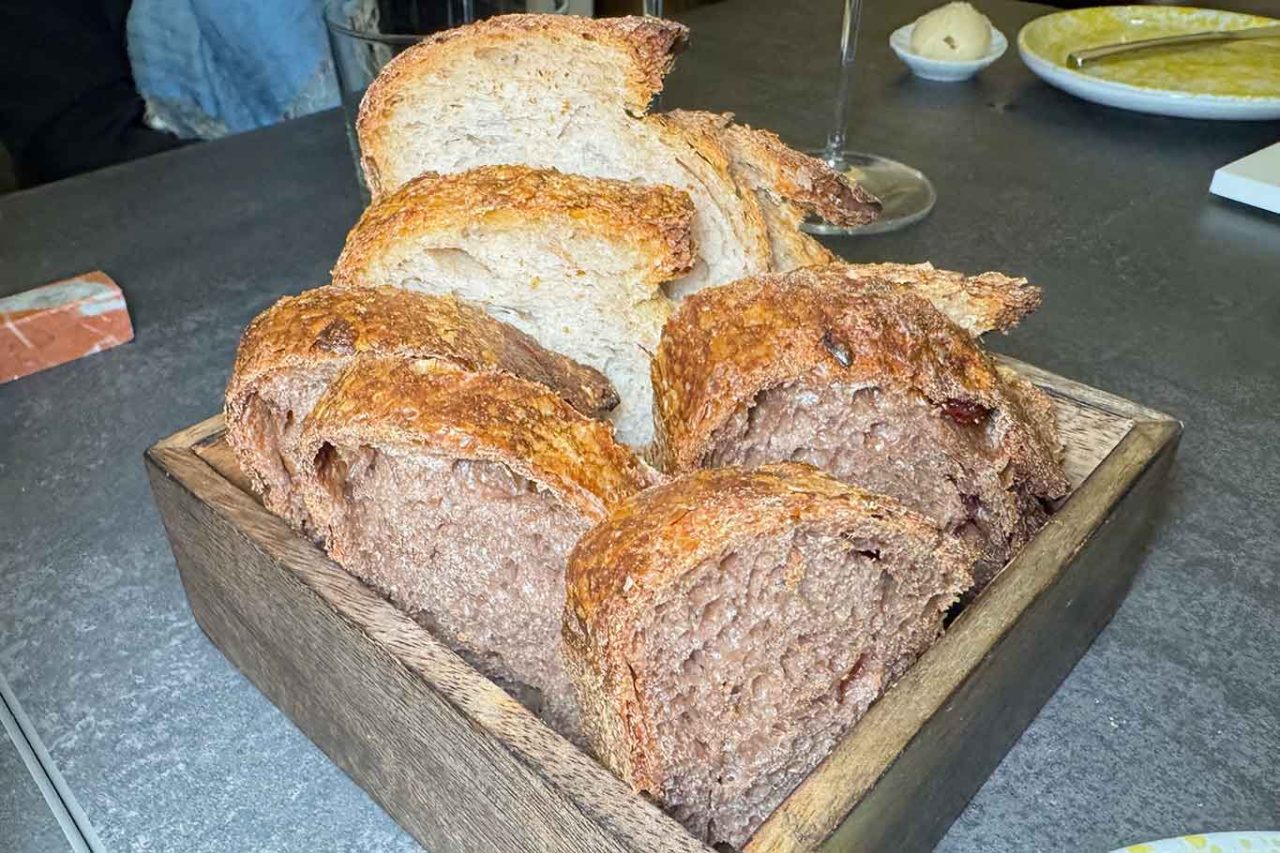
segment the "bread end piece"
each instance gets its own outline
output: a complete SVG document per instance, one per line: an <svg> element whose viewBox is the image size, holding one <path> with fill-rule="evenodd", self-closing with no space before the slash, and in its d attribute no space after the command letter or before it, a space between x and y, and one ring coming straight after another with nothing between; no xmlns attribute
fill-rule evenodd
<svg viewBox="0 0 1280 853"><path fill-rule="evenodd" d="M756 185L832 224L843 227L853 227L866 224L876 219L881 211L881 202L860 185L821 160L799 152L786 145L775 133L729 122L724 131L736 161L751 172Z"/></svg>

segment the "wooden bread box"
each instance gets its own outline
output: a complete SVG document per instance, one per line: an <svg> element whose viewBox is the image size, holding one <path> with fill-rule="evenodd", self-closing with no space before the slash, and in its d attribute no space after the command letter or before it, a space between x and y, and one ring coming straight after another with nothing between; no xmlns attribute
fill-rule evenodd
<svg viewBox="0 0 1280 853"><path fill-rule="evenodd" d="M551 730L390 603L328 559L319 547L264 510L240 472L224 440L220 415L161 440L145 454L151 484L195 618L208 636L243 673L414 837L430 850L707 850L675 821ZM1056 407L1072 492L1052 519L896 685L892 687L750 839L747 851L927 849L938 840L1107 622L1131 584L1162 499L1161 490L1182 426L1166 415L1018 362L1001 358L1049 393Z"/></svg>

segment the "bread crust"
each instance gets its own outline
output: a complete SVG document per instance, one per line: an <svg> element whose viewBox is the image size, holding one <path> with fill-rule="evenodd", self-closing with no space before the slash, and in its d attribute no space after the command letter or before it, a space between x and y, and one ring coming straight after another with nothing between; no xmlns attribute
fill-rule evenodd
<svg viewBox="0 0 1280 853"><path fill-rule="evenodd" d="M874 220L882 209L880 201L858 184L833 169L823 161L801 153L788 146L773 132L726 121L723 132L735 159L755 170L754 180L757 186L770 189L774 194L835 225L846 227L862 225Z"/></svg>
<svg viewBox="0 0 1280 853"><path fill-rule="evenodd" d="M335 381L313 409L299 440L299 458L313 461L323 444L415 450L455 458L497 462L548 489L554 496L592 521L601 519L612 504L658 481L660 476L614 438L611 425L585 417L544 386L507 373L474 372L442 359L407 360L367 358L354 361ZM303 483L304 495L314 495L319 485L312 476ZM309 510L321 502L307 500ZM316 519L323 526L323 512Z"/></svg>
<svg viewBox="0 0 1280 853"><path fill-rule="evenodd" d="M768 228L759 200L739 183L734 173L731 153L726 146L714 122L709 122L704 118L712 114L681 111L649 115L642 120L656 130L675 153L688 148L719 177L727 190L736 194L741 219L737 224L741 230L736 236L744 251L747 268L765 271L773 268ZM696 175L696 171L690 166L690 171Z"/></svg>
<svg viewBox="0 0 1280 853"><path fill-rule="evenodd" d="M998 272L986 272L972 276L957 272L937 269L930 262L915 264L893 263L848 264L846 275L853 280L865 278L882 279L907 286L930 301L954 321L975 336L995 330L1007 331L1040 306L1042 299L1040 288L1028 284L1027 278L1009 276Z"/></svg>
<svg viewBox="0 0 1280 853"><path fill-rule="evenodd" d="M837 258L819 242L799 229L807 212L844 226L863 224L878 217L881 204L872 195L821 161L798 152L783 143L776 134L733 123L733 115L687 110L675 110L663 115L667 120L697 134L717 140L727 159L728 170L744 200L755 199L754 207L760 211L771 252L770 271L787 271L798 267L836 262Z"/></svg>
<svg viewBox="0 0 1280 853"><path fill-rule="evenodd" d="M1052 498L1065 494L1068 486L1059 461L1061 447L1047 402L1027 404L1042 394L1028 384L1012 387L971 337L908 287L869 277L849 277L845 266L835 265L754 277L720 287L706 289L684 300L665 328L652 371L655 394L655 460L671 474L699 468L718 430L740 405L754 400L763 390L803 377L839 379L846 384L896 388L921 395L944 411L971 410L992 418L990 434L1009 456L1016 479L1025 482L1034 494Z"/></svg>
<svg viewBox="0 0 1280 853"><path fill-rule="evenodd" d="M350 233L332 273L335 282L355 285L380 284L372 272L378 259L399 242L418 234L443 233L477 226L523 228L537 222L568 222L604 236L635 245L652 260L651 290L691 270L696 256L691 231L695 208L687 193L672 187L587 177L520 165L483 166L455 174L424 173L370 205Z"/></svg>
<svg viewBox="0 0 1280 853"><path fill-rule="evenodd" d="M492 318L476 307L452 297L431 296L390 287L361 287L326 286L281 299L251 322L241 339L226 396L227 422L234 423L242 412L246 398L267 374L330 360L347 360L364 355L446 359L472 371L490 370L504 372L544 384L578 410L591 417L602 417L618 403L616 392L606 378L597 371L543 348L525 333Z"/></svg>
<svg viewBox="0 0 1280 853"><path fill-rule="evenodd" d="M948 574L965 586L976 553L971 546L942 535L936 525L894 500L841 482L809 465L787 462L752 469L732 468L699 470L629 498L615 506L606 521L586 533L571 553L566 578L565 641L569 666L592 741L604 763L639 790L662 791L663 773L652 750L656 735L648 730L635 687L635 677L625 657L625 627L635 623L635 613L687 570L748 540L801 524L853 525L872 517L886 528L932 550L940 576Z"/></svg>
<svg viewBox="0 0 1280 853"><path fill-rule="evenodd" d="M683 25L663 19L636 16L596 19L565 15L514 14L497 16L429 36L420 43L399 54L386 66L366 92L358 114L357 131L366 175L375 198L383 190L378 175L378 158L382 147L379 139L397 105L399 91L419 80L426 81L468 50L514 41L538 38L550 40L562 52L585 49L610 52L623 84L625 109L635 115L643 115L687 40L689 31Z"/></svg>

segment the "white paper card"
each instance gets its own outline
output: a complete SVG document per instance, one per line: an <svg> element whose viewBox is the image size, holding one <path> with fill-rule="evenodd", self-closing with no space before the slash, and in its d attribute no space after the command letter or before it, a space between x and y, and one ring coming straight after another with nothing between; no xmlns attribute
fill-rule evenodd
<svg viewBox="0 0 1280 853"><path fill-rule="evenodd" d="M1280 213L1280 142L1229 164L1216 170L1210 188L1211 193L1276 213Z"/></svg>

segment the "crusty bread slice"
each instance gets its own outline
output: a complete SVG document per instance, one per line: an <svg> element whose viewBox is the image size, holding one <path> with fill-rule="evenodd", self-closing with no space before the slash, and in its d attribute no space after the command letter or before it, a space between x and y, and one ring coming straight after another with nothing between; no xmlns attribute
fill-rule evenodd
<svg viewBox="0 0 1280 853"><path fill-rule="evenodd" d="M301 480L306 506L333 558L403 608L566 736L578 737L578 711L563 666L560 635L566 557L582 532L603 518L614 503L654 483L658 475L615 439L608 424L586 418L544 386L503 372L470 370L448 360L363 359L352 362L316 404L299 438L299 457L309 466Z"/></svg>
<svg viewBox="0 0 1280 853"><path fill-rule="evenodd" d="M740 845L941 631L943 615L969 583L974 551L894 501L837 481L809 466L789 463L758 468L698 471L617 504L607 521L583 536L570 558L565 619L566 650L590 742L601 760L622 779L656 798L704 842Z"/></svg>
<svg viewBox="0 0 1280 853"><path fill-rule="evenodd" d="M664 186L647 186L518 166L488 166L452 175L424 174L371 204L351 233L332 273L336 282L359 285L391 285L431 293L452 294L476 302L494 316L524 330L547 347L604 372L618 390L622 402L611 415L623 441L642 447L652 438L650 360L672 305L661 285L689 270L695 257L690 231L694 210L686 193Z"/></svg>
<svg viewBox="0 0 1280 853"><path fill-rule="evenodd" d="M411 358L435 357L474 371L501 371L545 384L573 406L593 417L604 417L617 403L617 395L602 374L543 348L525 334L456 299L432 297L388 287L350 288L329 286L283 298L253 320L242 337L224 401L228 443L268 509L300 528L310 527L294 475L297 470L295 447L303 422L332 379L355 358L368 355Z"/></svg>
<svg viewBox="0 0 1280 853"><path fill-rule="evenodd" d="M954 322L977 337L994 330L1007 331L1040 306L1042 298L1040 289L1029 284L1026 278L1013 277L997 272L987 272L972 276L957 272L937 269L929 262L916 264L888 263L851 264L845 266L845 275L852 280L869 278L885 280L906 286L927 299Z"/></svg>
<svg viewBox="0 0 1280 853"><path fill-rule="evenodd" d="M530 162L523 158L471 160L465 148L515 148L527 144L531 158L557 158L555 151L539 151L543 140L561 138L574 155L615 156L606 150L590 151L592 143L610 142L607 136L590 138L590 122L601 121L606 131L629 115L642 116L687 40L687 28L674 22L652 18L626 17L595 20L573 16L512 14L495 17L432 35L393 59L365 93L358 119L358 134L366 177L374 196L391 191L424 171L457 171L482 163ZM582 165L588 169L593 164L584 156ZM557 165L547 161L530 165Z"/></svg>
<svg viewBox="0 0 1280 853"><path fill-rule="evenodd" d="M689 192L696 210L693 231L699 262L671 287L674 296L774 268L768 225L756 194L735 182L730 154L720 133L677 118L642 115L687 34L681 24L650 18L581 19L569 16L510 15L493 18L433 36L399 55L369 88L362 104L358 130L366 176L375 196L388 193L425 171L452 173L481 165L515 163L585 175L672 186Z"/></svg>
<svg viewBox="0 0 1280 853"><path fill-rule="evenodd" d="M672 474L697 468L793 460L809 462L840 478L895 497L984 549L977 573L978 587L985 585L1046 518L1049 502L1066 494L1067 484L1060 462L1061 449L1050 407L1041 392L1000 372L974 339L910 287L868 277L851 276L844 267L828 266L762 276L703 291L685 300L667 325L654 364L656 460Z"/></svg>
<svg viewBox="0 0 1280 853"><path fill-rule="evenodd" d="M819 242L799 229L808 213L840 226L857 226L874 220L880 211L880 202L856 184L846 180L822 161L791 149L773 133L734 123L731 115L695 111L675 110L666 116L687 127L697 127L720 138L730 158L730 170L740 187L755 194L763 215L770 244L773 271L788 271L799 267L835 262L835 256Z"/></svg>

